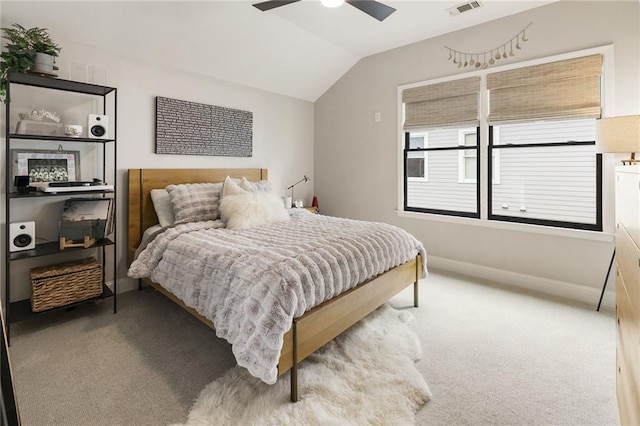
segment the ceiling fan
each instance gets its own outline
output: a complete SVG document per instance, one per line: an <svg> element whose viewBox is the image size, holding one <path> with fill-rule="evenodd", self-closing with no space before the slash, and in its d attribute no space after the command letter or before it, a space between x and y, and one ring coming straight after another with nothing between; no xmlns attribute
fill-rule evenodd
<svg viewBox="0 0 640 426"><path fill-rule="evenodd" d="M327 7L337 7L341 5L345 2L355 7L365 13L380 21L382 21L397 10L396 9L374 0L321 0L322 4ZM254 4L252 5L262 11L267 11L272 9L301 1L302 0L274 0L270 1L266 1Z"/></svg>

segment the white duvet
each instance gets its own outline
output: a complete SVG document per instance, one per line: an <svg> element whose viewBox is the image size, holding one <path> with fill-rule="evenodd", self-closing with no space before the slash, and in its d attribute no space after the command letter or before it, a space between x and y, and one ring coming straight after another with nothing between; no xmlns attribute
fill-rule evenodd
<svg viewBox="0 0 640 426"><path fill-rule="evenodd" d="M159 233L140 253L129 269L129 276L136 278L148 277L160 284L215 324L216 334L230 342L238 364L248 369L251 374L270 384L277 381L277 366L284 335L290 328L294 317L347 290L421 254L426 266L424 246L404 230L387 224L351 220L311 214L305 210L292 210L292 220L244 230L227 230L221 221L194 222L170 227Z"/></svg>

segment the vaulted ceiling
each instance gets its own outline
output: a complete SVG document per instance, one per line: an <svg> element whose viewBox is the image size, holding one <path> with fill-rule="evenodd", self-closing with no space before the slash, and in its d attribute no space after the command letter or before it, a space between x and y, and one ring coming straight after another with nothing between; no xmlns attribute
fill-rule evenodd
<svg viewBox="0 0 640 426"><path fill-rule="evenodd" d="M235 1L121 1L101 2L15 1L1 2L2 26L17 22L27 27L47 27L54 37L76 41L165 66L170 66L314 102L361 58L390 49L489 21L549 3L556 0L480 0L481 7L453 16L447 10L464 2L458 1L388 1L383 3L398 9L382 23L346 3L339 8L326 8L317 0L305 0L263 12L252 6L253 2L239 0Z"/></svg>

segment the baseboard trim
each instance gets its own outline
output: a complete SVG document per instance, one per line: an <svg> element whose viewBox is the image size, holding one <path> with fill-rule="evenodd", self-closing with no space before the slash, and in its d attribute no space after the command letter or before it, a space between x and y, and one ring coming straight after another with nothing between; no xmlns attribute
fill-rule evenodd
<svg viewBox="0 0 640 426"><path fill-rule="evenodd" d="M123 278L119 278L117 281L117 293L119 294L130 291L138 289L138 280L128 277ZM111 291L113 291L113 281L110 281L105 284L110 288Z"/></svg>
<svg viewBox="0 0 640 426"><path fill-rule="evenodd" d="M482 279L497 283L568 299L593 305L595 310L598 303L602 289L584 286L573 283L561 281L484 266L430 255L428 259L428 266L434 268ZM615 293L612 289L611 278L603 297L602 307L615 308Z"/></svg>

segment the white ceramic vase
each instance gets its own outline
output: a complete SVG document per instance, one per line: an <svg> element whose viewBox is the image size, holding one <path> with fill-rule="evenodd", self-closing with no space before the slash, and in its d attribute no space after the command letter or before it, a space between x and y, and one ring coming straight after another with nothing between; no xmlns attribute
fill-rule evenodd
<svg viewBox="0 0 640 426"><path fill-rule="evenodd" d="M54 61L54 56L44 53L39 52L35 54L33 71L40 71L49 73L53 73Z"/></svg>

